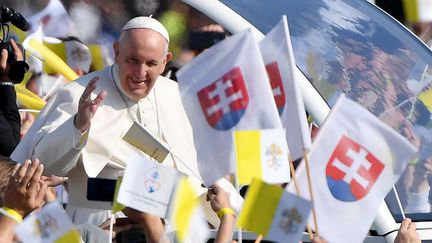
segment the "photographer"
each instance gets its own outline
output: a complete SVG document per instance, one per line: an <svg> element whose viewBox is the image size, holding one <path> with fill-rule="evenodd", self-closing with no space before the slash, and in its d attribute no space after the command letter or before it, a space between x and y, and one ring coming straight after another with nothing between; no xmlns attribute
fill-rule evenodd
<svg viewBox="0 0 432 243"><path fill-rule="evenodd" d="M8 58L9 54L7 48L1 49L0 62L0 155L9 156L13 151L19 142L20 134L20 117L16 101L16 93L14 87L14 83L19 83L22 79L25 71L17 66L27 65L23 60L23 56L21 51L15 42L11 39L9 42L16 57L16 60L12 60L8 62Z"/></svg>

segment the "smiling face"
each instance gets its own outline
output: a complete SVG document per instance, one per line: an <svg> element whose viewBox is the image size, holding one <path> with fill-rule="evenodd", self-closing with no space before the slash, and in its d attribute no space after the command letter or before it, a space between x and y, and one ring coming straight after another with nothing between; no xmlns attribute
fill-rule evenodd
<svg viewBox="0 0 432 243"><path fill-rule="evenodd" d="M162 35L150 29L131 29L125 31L122 33L118 42L114 43L115 61L118 66L118 70L121 86L124 92L132 99L136 101L147 96L154 85L158 77L164 70L166 64L171 58L171 53L168 52L168 44Z"/></svg>

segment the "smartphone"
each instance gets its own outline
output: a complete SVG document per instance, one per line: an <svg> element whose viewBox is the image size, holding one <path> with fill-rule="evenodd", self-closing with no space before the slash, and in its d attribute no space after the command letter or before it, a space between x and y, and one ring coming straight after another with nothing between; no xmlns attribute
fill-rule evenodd
<svg viewBox="0 0 432 243"><path fill-rule="evenodd" d="M93 201L97 201L112 202L114 198L115 189L116 183L117 180L113 179L101 178L88 178L87 183L87 199Z"/></svg>

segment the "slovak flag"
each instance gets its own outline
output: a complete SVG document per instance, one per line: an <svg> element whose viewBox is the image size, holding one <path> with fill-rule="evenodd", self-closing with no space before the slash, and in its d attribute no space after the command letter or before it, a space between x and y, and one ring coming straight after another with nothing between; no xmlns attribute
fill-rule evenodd
<svg viewBox="0 0 432 243"><path fill-rule="evenodd" d="M288 28L287 17L284 15L281 20L265 37L259 44L269 78L273 94L279 113L282 125L286 130L286 136L291 158L294 160L303 156L303 151L309 149L311 145L311 139L305 109L299 84L295 77L296 67Z"/></svg>
<svg viewBox="0 0 432 243"><path fill-rule="evenodd" d="M198 56L177 72L179 87L183 105L193 128L194 140L198 158L198 167L206 185L210 185L218 179L235 171L235 159L234 155L232 130L241 130L271 129L282 127L273 97L263 61L256 40L250 30L246 30L230 37L218 43Z"/></svg>
<svg viewBox="0 0 432 243"><path fill-rule="evenodd" d="M359 243L363 241L366 236L381 203L405 169L409 160L416 152L416 148L406 139L358 104L341 95L336 103L317 136L313 144L309 155L312 190L314 197L314 205L317 216L318 229L320 233L327 241L337 243L348 242ZM309 199L308 185L305 165L302 161L296 172L298 183L302 197ZM295 192L295 188L292 182L288 187L288 191ZM310 225L314 226L310 217L309 219Z"/></svg>

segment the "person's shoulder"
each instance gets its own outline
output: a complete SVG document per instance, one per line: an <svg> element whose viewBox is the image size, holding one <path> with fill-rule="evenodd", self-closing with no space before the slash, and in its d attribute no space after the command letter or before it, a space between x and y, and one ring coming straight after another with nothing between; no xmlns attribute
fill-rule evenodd
<svg viewBox="0 0 432 243"><path fill-rule="evenodd" d="M158 89L169 90L178 90L178 84L177 82L163 76L159 76L157 80L155 85Z"/></svg>
<svg viewBox="0 0 432 243"><path fill-rule="evenodd" d="M161 75L160 75L157 80L157 83L163 85L175 87L178 87L178 83L177 82L173 80L168 78Z"/></svg>
<svg viewBox="0 0 432 243"><path fill-rule="evenodd" d="M94 71L83 76L77 79L75 82L80 85L85 87L85 85L86 87L89 81L96 77L103 80L109 78L108 73L108 71L109 67L102 70L96 71Z"/></svg>
<svg viewBox="0 0 432 243"><path fill-rule="evenodd" d="M83 90L92 79L96 77L99 77L100 80L103 80L108 78L106 69L103 70L97 71L96 71L89 73L81 77L80 77L64 86L63 85L63 90L66 91ZM98 85L99 86L106 82L99 82Z"/></svg>

